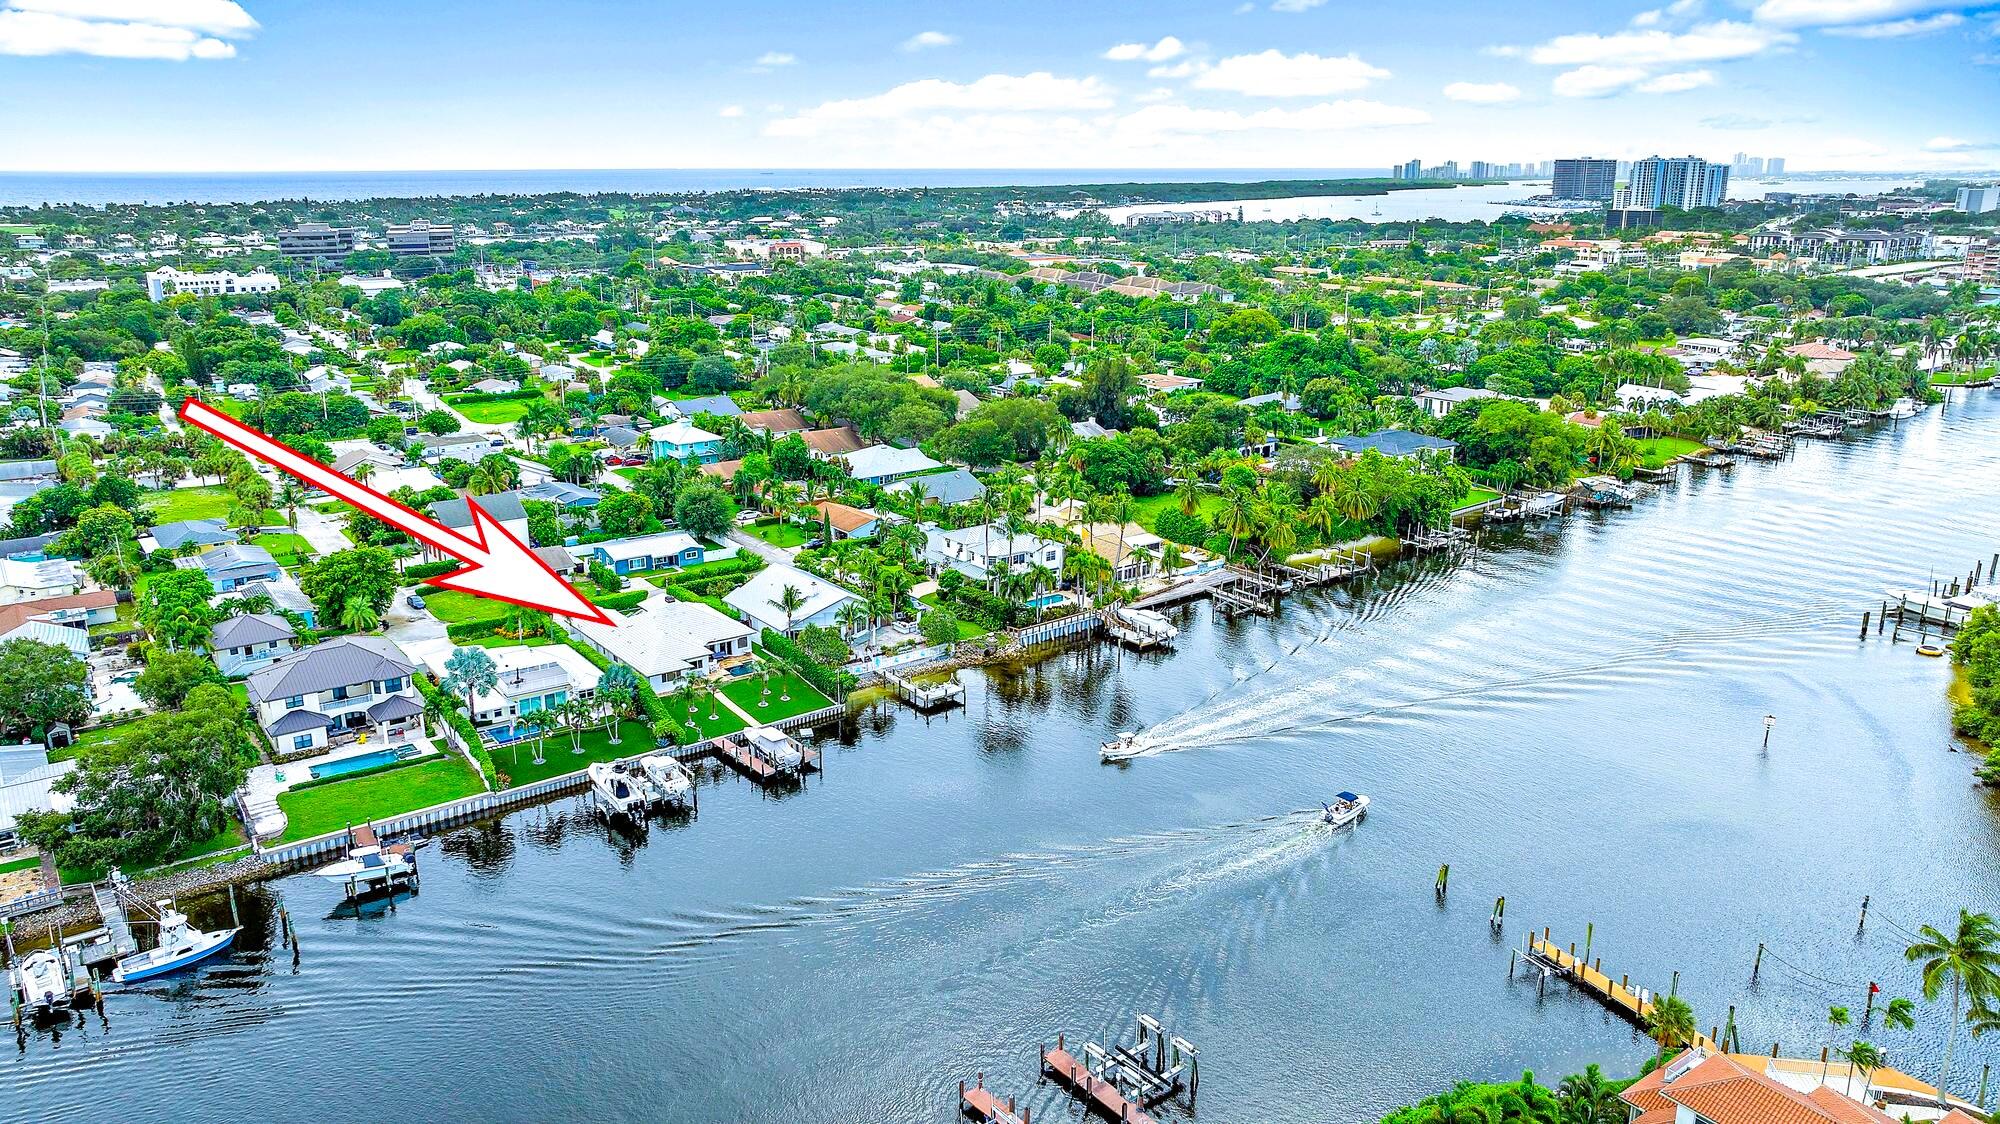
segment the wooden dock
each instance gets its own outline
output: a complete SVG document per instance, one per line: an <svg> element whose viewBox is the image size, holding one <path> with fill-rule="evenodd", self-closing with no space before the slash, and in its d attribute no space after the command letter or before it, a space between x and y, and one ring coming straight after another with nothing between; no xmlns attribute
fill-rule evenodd
<svg viewBox="0 0 2000 1124"><path fill-rule="evenodd" d="M975 1083L969 1087L961 1080L959 1087L959 1103L961 1115L986 1124L1030 1124L1030 1111L1025 1108L1016 1109L1015 1100L1010 1097L1003 1102L983 1085L983 1073L976 1075Z"/></svg>
<svg viewBox="0 0 2000 1124"><path fill-rule="evenodd" d="M759 750L751 730L738 734L724 735L713 740L719 755L757 782L766 785L785 780L798 780L806 771L817 771L820 766L820 754L817 749L786 737L785 742L800 755L795 765L788 765ZM776 728L756 728L777 733Z"/></svg>
<svg viewBox="0 0 2000 1124"><path fill-rule="evenodd" d="M937 710L953 705L964 705L966 694L965 686L954 677L945 682L933 684L921 683L892 672L884 672L884 679L894 690L898 698L921 711Z"/></svg>
<svg viewBox="0 0 2000 1124"><path fill-rule="evenodd" d="M1110 1119L1126 1124L1156 1124L1140 1105L1126 1098L1114 1082L1099 1077L1066 1050L1063 1038L1059 1035L1056 1048L1052 1051L1045 1046L1040 1051L1042 1072L1067 1087L1091 1109Z"/></svg>
<svg viewBox="0 0 2000 1124"><path fill-rule="evenodd" d="M1546 927L1539 938L1530 933L1525 951L1526 959L1568 979L1581 990L1592 996L1642 1029L1647 1029L1655 1004L1652 991L1634 984L1625 975L1615 982L1601 969L1602 957L1587 963L1576 955L1574 945L1565 950L1553 943ZM1707 1036L1696 1033L1694 1043L1712 1051L1716 1050L1714 1044Z"/></svg>

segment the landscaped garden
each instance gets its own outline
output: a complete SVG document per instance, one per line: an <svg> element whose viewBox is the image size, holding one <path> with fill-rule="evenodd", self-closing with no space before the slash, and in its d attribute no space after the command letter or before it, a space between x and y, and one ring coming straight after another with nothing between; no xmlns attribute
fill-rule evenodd
<svg viewBox="0 0 2000 1124"><path fill-rule="evenodd" d="M769 696L764 695L765 679L760 675L751 675L723 684L722 694L752 717L766 724L820 709L831 704L831 700L794 673L786 672L769 680Z"/></svg>
<svg viewBox="0 0 2000 1124"><path fill-rule="evenodd" d="M282 840L287 842L316 836L352 825L379 820L469 796L484 791L478 777L460 756L448 754L440 759L338 782L288 791L278 795L278 803L288 820Z"/></svg>
<svg viewBox="0 0 2000 1124"><path fill-rule="evenodd" d="M647 723L626 719L619 724L620 742L613 746L608 732L600 724L585 728L575 740L567 728L552 729L542 743L542 764L534 763L536 739L532 736L490 749L496 769L506 775L512 786L519 786L585 768L588 764L634 756L647 752L655 745L655 737ZM573 745L580 745L582 752L573 752Z"/></svg>
<svg viewBox="0 0 2000 1124"><path fill-rule="evenodd" d="M798 524L771 519L761 519L745 528L748 533L773 546L781 548L801 547L812 536L804 527Z"/></svg>

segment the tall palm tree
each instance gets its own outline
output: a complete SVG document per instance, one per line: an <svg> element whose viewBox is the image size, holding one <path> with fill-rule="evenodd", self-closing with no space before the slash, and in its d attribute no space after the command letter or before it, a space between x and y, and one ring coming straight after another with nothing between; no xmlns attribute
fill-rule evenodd
<svg viewBox="0 0 2000 1124"><path fill-rule="evenodd" d="M1242 488L1232 488L1225 494L1222 508L1218 514L1218 525L1230 536L1229 553L1233 555L1238 540L1247 537L1254 531L1256 524L1256 506L1253 494Z"/></svg>
<svg viewBox="0 0 2000 1124"><path fill-rule="evenodd" d="M1857 1040L1836 1053L1851 1066L1845 1091L1850 1098L1854 1097L1853 1082L1856 1071L1862 1073L1862 1100L1866 1098L1869 1086L1868 1074L1885 1064L1887 1058L1880 1049L1864 1040Z"/></svg>
<svg viewBox="0 0 2000 1124"><path fill-rule="evenodd" d="M782 589L776 604L786 615L785 633L789 634L792 629L794 614L806 604L806 598L800 589L794 585L787 584Z"/></svg>
<svg viewBox="0 0 2000 1124"><path fill-rule="evenodd" d="M1851 1024L1851 1016L1848 1008L1836 1005L1829 1008L1828 1020L1830 1031L1830 1049L1834 1032ZM1823 1059L1822 1081L1824 1085L1828 1070L1828 1063Z"/></svg>
<svg viewBox="0 0 2000 1124"><path fill-rule="evenodd" d="M860 601L848 601L841 605L834 617L845 635L851 639L869 622L868 612Z"/></svg>
<svg viewBox="0 0 2000 1124"><path fill-rule="evenodd" d="M2000 989L2000 928L1988 913L1973 914L1961 907L1956 928L1949 936L1928 924L1919 928L1920 939L1905 949L1906 961L1920 964L1925 1001L1935 1002L1948 985L1951 994L1952 1008L1938 1090L1940 1107L1946 1105L1947 1086L1961 1007L1968 994L1976 1006Z"/></svg>
<svg viewBox="0 0 2000 1124"><path fill-rule="evenodd" d="M1649 1032L1662 1049L1669 1049L1690 1041L1694 1036L1695 1019L1691 1008L1684 999L1674 995L1656 997L1652 1010L1646 1019Z"/></svg>
<svg viewBox="0 0 2000 1124"><path fill-rule="evenodd" d="M1884 1007L1883 1020L1885 1028L1904 1031L1914 1030L1915 1024L1915 1003L1908 998L1898 997L1890 1000Z"/></svg>

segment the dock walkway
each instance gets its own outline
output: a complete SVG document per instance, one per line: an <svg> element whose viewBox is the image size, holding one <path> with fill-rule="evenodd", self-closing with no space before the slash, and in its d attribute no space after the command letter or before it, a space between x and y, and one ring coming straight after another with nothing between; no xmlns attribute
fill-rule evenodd
<svg viewBox="0 0 2000 1124"><path fill-rule="evenodd" d="M1540 937L1530 935L1526 952L1530 962L1545 965L1568 978L1586 992L1642 1028L1646 1028L1655 1007L1653 992L1632 984L1628 976L1614 982L1601 969L1601 957L1592 963L1586 963L1569 950L1557 946L1549 937L1546 928ZM1696 1033L1696 1044L1714 1052L1716 1046L1707 1036Z"/></svg>
<svg viewBox="0 0 2000 1124"><path fill-rule="evenodd" d="M1053 1051L1044 1046L1041 1051L1041 1066L1044 1073L1072 1089L1090 1108L1111 1119L1126 1124L1155 1124L1155 1120L1138 1105L1128 1100L1113 1082L1099 1077L1064 1048L1061 1037Z"/></svg>
<svg viewBox="0 0 2000 1124"><path fill-rule="evenodd" d="M969 1087L961 1080L959 1088L959 1102L962 1115L986 1124L1030 1124L1030 1111L1024 1107L1017 1111L1013 1097L1003 1101L983 1086L983 1074L978 1074L973 1085Z"/></svg>

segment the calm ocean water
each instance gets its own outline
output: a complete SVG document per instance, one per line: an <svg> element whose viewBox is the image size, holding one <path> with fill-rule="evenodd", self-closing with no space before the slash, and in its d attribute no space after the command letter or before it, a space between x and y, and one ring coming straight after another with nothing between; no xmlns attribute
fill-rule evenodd
<svg viewBox="0 0 2000 1124"><path fill-rule="evenodd" d="M1912 421L1843 443L1804 443L1788 461L1690 472L1629 510L1487 535L1475 553L1395 565L1367 584L1296 596L1277 619L1223 620L1204 603L1175 611L1184 633L1168 654L1076 647L1033 665L966 673L970 706L927 720L891 703L865 710L826 743L826 773L779 797L715 766L704 770L698 816L629 836L570 799L449 834L425 852L421 894L356 916L332 886L301 874L241 894L244 933L234 954L202 970L108 994L105 1013L25 1035L0 1068L0 1121L544 1120L942 1124L971 1074L1031 1104L1036 1120L1080 1120L1073 1101L1034 1079L1038 1043L1121 1034L1150 1012L1203 1049L1200 1119L1221 1122L1363 1121L1464 1078L1559 1077L1594 1062L1630 1074L1649 1053L1636 1030L1588 998L1507 974L1510 948L1532 927L1581 943L1590 922L1605 969L1664 991L1675 972L1705 1031L1734 1004L1746 1048L1816 1056L1834 1003L1861 1012L1867 981L1915 996L1904 930L2000 903L2000 808L1948 737L1947 664L1855 632L1886 586L1968 569L2000 547L2000 392L1970 391ZM1934 1076L1943 1041L1934 1009L1913 1034L1859 1026L1900 1068ZM1097 761L1102 739L1152 725L1181 748L1115 768ZM1333 835L1316 822L1317 801L1347 787L1374 797L1366 823ZM1960 1037L1953 1074L1968 1095L2000 1047ZM276 948L280 902L301 933L301 963ZM189 903L203 925L227 923L226 899ZM1433 900L1433 872L1452 863L1450 899ZM1507 931L1489 932L1488 910L1505 894ZM1854 927L1862 895L1874 898L1866 933Z"/></svg>

